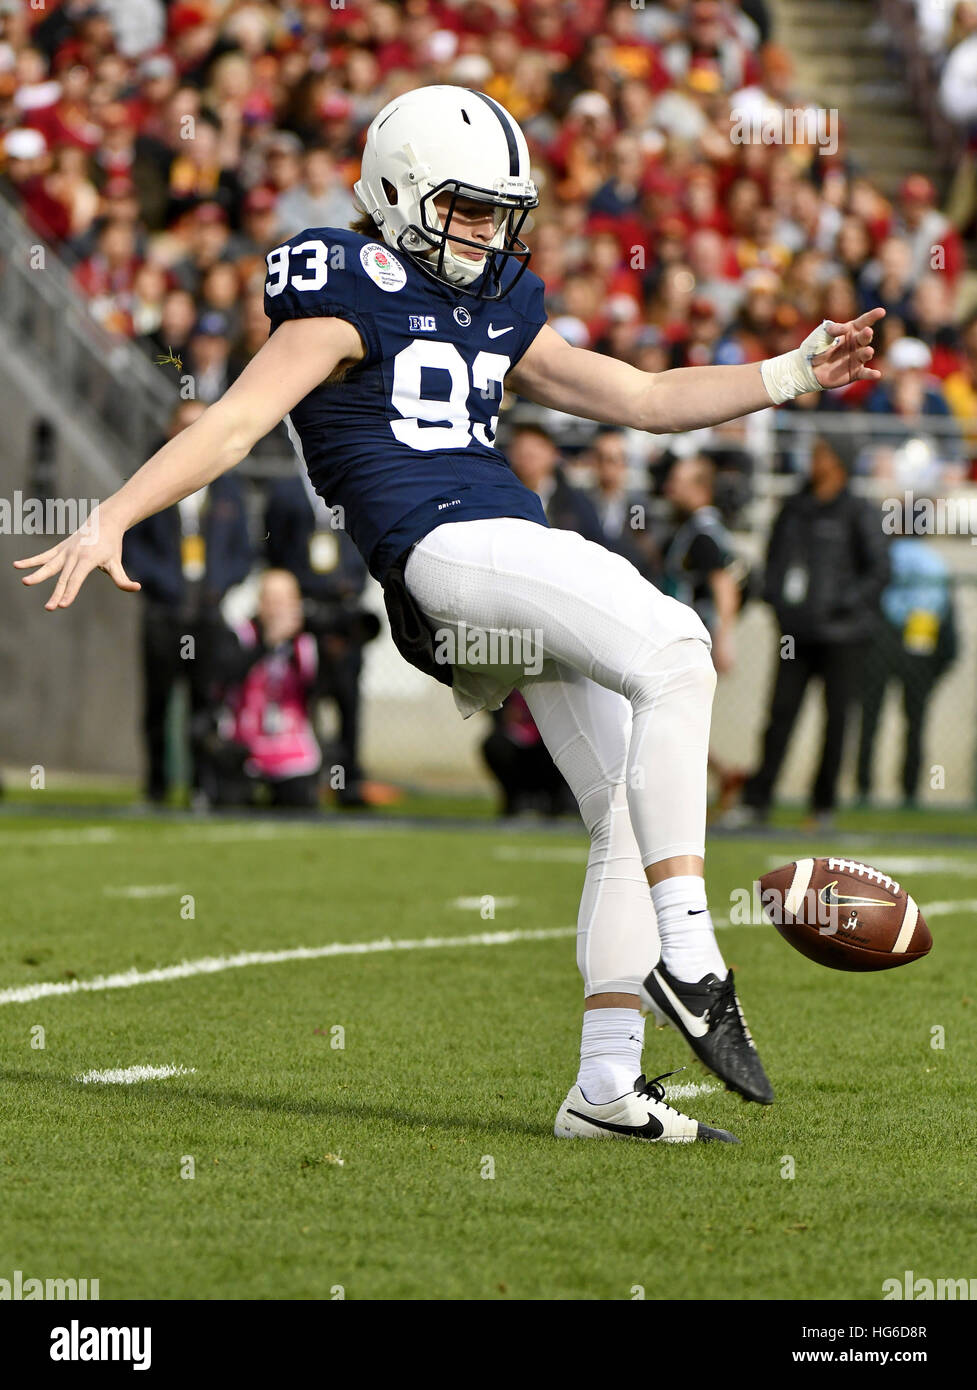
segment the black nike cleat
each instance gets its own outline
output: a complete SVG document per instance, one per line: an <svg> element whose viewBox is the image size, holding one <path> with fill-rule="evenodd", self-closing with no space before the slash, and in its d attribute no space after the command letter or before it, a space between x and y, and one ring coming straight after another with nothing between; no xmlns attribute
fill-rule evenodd
<svg viewBox="0 0 977 1390"><path fill-rule="evenodd" d="M683 982L671 975L660 961L643 982L639 990L643 1014L651 1012L659 1024L669 1024L684 1036L697 1058L732 1090L749 1100L765 1104L773 1103L774 1093L761 1062L736 995L732 969L722 981L712 972L696 983Z"/></svg>
<svg viewBox="0 0 977 1390"><path fill-rule="evenodd" d="M673 1072L648 1081L643 1074L635 1081L633 1090L605 1104L597 1105L588 1101L578 1085L574 1084L555 1118L554 1133L557 1138L633 1138L647 1142L689 1142L711 1140L732 1143L741 1142L727 1131L710 1127L679 1112L666 1103L663 1082Z"/></svg>

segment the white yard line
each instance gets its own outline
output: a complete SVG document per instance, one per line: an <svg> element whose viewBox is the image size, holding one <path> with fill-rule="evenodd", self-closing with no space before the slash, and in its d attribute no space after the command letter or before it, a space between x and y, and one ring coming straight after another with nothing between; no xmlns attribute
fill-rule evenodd
<svg viewBox="0 0 977 1390"><path fill-rule="evenodd" d="M170 823L156 822L153 827L153 842L191 838L196 843L245 843L304 837L361 837L375 834L379 828L386 833L407 833L415 827L393 824L328 824L324 821L291 821L281 824L269 822L219 824L183 821ZM0 822L0 850L35 845L52 845L60 847L88 847L131 839L145 822L135 821L131 823L71 828L41 828L29 830L5 831ZM937 873L977 878L977 858L970 862L946 856L885 854L883 867L894 874ZM494 846L490 853L494 859L507 862L587 863L588 851L586 847L504 845ZM767 855L767 868L778 867L785 862L782 855Z"/></svg>
<svg viewBox="0 0 977 1390"><path fill-rule="evenodd" d="M977 879L977 859L965 860L939 856L913 856L885 855L886 871L901 877L914 874L936 873Z"/></svg>
<svg viewBox="0 0 977 1390"><path fill-rule="evenodd" d="M28 831L6 832L0 827L0 849L7 847L18 848L35 844L62 847L85 846L114 843L119 837L119 831L113 826L93 826L84 828L62 829L41 829Z"/></svg>
<svg viewBox="0 0 977 1390"><path fill-rule="evenodd" d="M92 1070L73 1079L83 1084L128 1084L196 1073L196 1068L175 1065L159 1066L134 1065L123 1069ZM707 1082L665 1085L665 1093L669 1100L686 1100L713 1093L721 1089L720 1085Z"/></svg>
<svg viewBox="0 0 977 1390"><path fill-rule="evenodd" d="M301 947L283 950L242 952L231 956L208 957L144 971L135 968L87 980L42 982L0 989L0 1005L31 1002L44 997L131 988L137 985L159 983L201 975L220 973L232 969L335 957L391 952L463 947L507 945L518 942L550 940L576 936L576 925L561 928L500 931L453 937L435 937L395 940L388 938L367 942L337 942L318 947Z"/></svg>
<svg viewBox="0 0 977 1390"><path fill-rule="evenodd" d="M130 1084L142 1081L160 1079L176 1075L187 1075L195 1073L196 1069L182 1066L145 1066L137 1065L123 1069L93 1070L73 1079L83 1084Z"/></svg>
<svg viewBox="0 0 977 1390"><path fill-rule="evenodd" d="M920 910L926 919L936 916L958 914L969 912L977 912L977 899L929 902L924 903Z"/></svg>
<svg viewBox="0 0 977 1390"><path fill-rule="evenodd" d="M237 825L203 824L188 821L173 824L157 823L153 825L152 843L157 845L160 841L192 839L193 843L244 843L296 838L301 835L324 836L324 823L291 822L287 824L262 823ZM61 847L77 847L133 841L139 826L139 821L130 825L38 830L5 832L0 825L0 850L35 845L55 845ZM366 827L349 825L330 828L329 835L363 834Z"/></svg>

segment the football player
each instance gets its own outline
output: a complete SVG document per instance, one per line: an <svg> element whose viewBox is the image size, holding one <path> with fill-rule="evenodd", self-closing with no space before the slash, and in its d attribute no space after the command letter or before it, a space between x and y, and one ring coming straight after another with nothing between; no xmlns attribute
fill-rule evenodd
<svg viewBox="0 0 977 1390"><path fill-rule="evenodd" d="M568 344L545 322L543 283L527 268L530 252L519 235L538 198L524 135L506 110L481 92L438 85L400 95L369 126L356 195L363 216L353 229L309 228L269 252L265 295L271 337L224 396L154 456L97 510L98 524L17 565L34 569L26 585L58 577L46 609L68 608L91 570L102 568L124 591L138 589L121 566L122 537L128 526L194 492L234 466L283 417L317 491L341 520L384 589L395 641L408 658L450 684L462 716L499 705L510 689L520 688L553 757L574 793L591 840L576 937L585 998L579 1075L557 1115L555 1135L673 1141L736 1140L669 1107L661 1077L648 1081L640 1070L645 1014L674 1026L717 1077L748 1099L767 1104L774 1098L715 937L703 877L707 747L715 676L707 631L692 609L660 593L624 558L571 532L549 528L538 497L518 481L494 445L503 386L539 404L596 421L662 433L717 424L809 392L882 375L870 366L876 308L846 324L824 323L793 352L760 363L647 372ZM533 635L532 659L481 665L471 633ZM434 636L455 638L453 664L437 666Z"/></svg>

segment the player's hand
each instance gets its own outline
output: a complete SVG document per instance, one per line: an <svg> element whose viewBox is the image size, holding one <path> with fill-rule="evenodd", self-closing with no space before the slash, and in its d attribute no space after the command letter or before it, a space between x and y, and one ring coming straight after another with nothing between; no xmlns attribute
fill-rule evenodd
<svg viewBox="0 0 977 1390"><path fill-rule="evenodd" d="M880 380L882 373L868 365L874 356L873 337L873 325L886 314L884 308L876 307L859 316L855 320L840 324L827 321L824 327L835 335L836 341L828 350L811 359L811 366L818 381L824 389L838 388L858 380Z"/></svg>
<svg viewBox="0 0 977 1390"><path fill-rule="evenodd" d="M107 572L118 588L128 592L138 592L142 586L126 575L122 563L122 528L115 526L96 509L86 525L51 548L36 555L12 562L17 569L35 569L34 573L24 577L22 582L29 587L58 575L58 582L44 607L49 611L70 607L88 575L97 568Z"/></svg>

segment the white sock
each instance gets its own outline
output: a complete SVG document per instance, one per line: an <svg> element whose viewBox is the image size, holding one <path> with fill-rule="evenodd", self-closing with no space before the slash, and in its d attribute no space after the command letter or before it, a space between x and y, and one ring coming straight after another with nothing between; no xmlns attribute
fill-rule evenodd
<svg viewBox="0 0 977 1390"><path fill-rule="evenodd" d="M631 1091L640 1072L645 1022L639 1011L623 1008L601 1008L585 1011L583 1018L580 1067L577 1082L587 1100L594 1104L604 1104Z"/></svg>
<svg viewBox="0 0 977 1390"><path fill-rule="evenodd" d="M722 980L728 972L715 939L715 930L708 910L704 879L698 876L674 876L651 887L651 895L657 917L663 964L674 977L685 982L697 982L711 972Z"/></svg>

